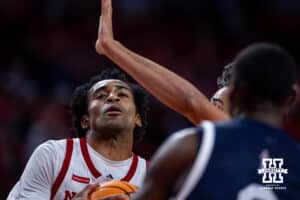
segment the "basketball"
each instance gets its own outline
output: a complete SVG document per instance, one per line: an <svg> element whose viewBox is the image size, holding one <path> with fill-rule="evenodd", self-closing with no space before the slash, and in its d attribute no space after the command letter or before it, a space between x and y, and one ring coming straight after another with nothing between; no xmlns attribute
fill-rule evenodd
<svg viewBox="0 0 300 200"><path fill-rule="evenodd" d="M138 189L138 187L130 183L125 181L121 181L113 180L114 181L110 181L102 183L101 183L99 188L90 194L89 199L90 200L96 200L107 197L124 194L128 196L129 198L130 194L135 193Z"/></svg>

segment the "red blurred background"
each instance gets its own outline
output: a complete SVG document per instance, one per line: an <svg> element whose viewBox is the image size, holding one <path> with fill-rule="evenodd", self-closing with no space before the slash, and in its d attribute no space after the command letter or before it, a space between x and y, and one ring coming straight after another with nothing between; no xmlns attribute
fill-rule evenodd
<svg viewBox="0 0 300 200"><path fill-rule="evenodd" d="M94 43L97 36L98 18L100 14L100 0L81 1L74 0L0 0L0 20L1 24L0 39L1 66L0 71L0 171L1 175L0 188L0 199L4 199L9 191L21 174L28 157L36 146L47 139L63 138L72 136L69 106L70 97L75 86L88 80L89 77L98 73L105 68L114 66L109 60L96 54L94 48ZM251 0L247 1L231 0L114 0L114 28L116 38L133 50L162 64L192 82L209 97L217 89L216 78L221 72L223 66L230 62L239 50L249 44L260 41L274 42L286 48L296 59L299 64L300 56L300 1L294 0ZM171 133L181 128L191 125L187 120L167 108L151 97L150 101L149 124L145 141L136 147L136 151L149 158L161 142ZM300 106L296 106L293 110L287 126L289 133L300 141Z"/></svg>

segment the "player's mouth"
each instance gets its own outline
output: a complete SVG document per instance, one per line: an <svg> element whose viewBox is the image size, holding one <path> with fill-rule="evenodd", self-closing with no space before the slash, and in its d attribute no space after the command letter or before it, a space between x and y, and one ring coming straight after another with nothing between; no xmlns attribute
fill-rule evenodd
<svg viewBox="0 0 300 200"><path fill-rule="evenodd" d="M105 114L109 116L117 116L123 113L122 112L122 111L120 107L116 105L112 105L110 106L105 110Z"/></svg>

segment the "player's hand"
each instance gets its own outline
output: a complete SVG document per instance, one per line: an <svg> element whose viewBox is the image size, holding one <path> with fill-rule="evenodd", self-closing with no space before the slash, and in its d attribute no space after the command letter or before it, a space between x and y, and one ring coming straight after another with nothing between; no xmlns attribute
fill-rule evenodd
<svg viewBox="0 0 300 200"><path fill-rule="evenodd" d="M111 0L102 0L102 4L101 15L99 20L98 37L97 41L96 42L96 49L97 53L101 55L104 54L105 56L106 45L114 40L113 34L112 17L112 4Z"/></svg>
<svg viewBox="0 0 300 200"><path fill-rule="evenodd" d="M92 184L88 185L80 192L75 195L72 199L73 200L88 200L88 195L99 187L99 183L95 183L97 184Z"/></svg>

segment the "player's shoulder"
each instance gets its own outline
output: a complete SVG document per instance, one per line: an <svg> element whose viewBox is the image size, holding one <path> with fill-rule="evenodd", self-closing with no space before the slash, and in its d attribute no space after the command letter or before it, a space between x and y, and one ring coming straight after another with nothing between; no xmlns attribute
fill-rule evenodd
<svg viewBox="0 0 300 200"><path fill-rule="evenodd" d="M195 137L197 130L197 128L195 127L188 127L190 128L186 128L178 131L173 134L170 138L170 140L172 140L176 142L179 142L183 140L189 140L187 139Z"/></svg>
<svg viewBox="0 0 300 200"><path fill-rule="evenodd" d="M198 127L198 131L203 132L204 129L218 131L226 133L226 132L231 133L229 132L234 132L234 130L245 129L243 128L248 128L252 125L246 122L248 121L236 119L231 119L233 120L220 122L203 121Z"/></svg>
<svg viewBox="0 0 300 200"><path fill-rule="evenodd" d="M61 139L59 140L48 140L38 146L38 148L51 149L61 148L65 148L67 140L68 139Z"/></svg>
<svg viewBox="0 0 300 200"><path fill-rule="evenodd" d="M228 139L235 136L238 133L242 126L238 121L234 120L230 120L230 121L219 122L205 121L201 122L197 127L197 134L200 141L201 141L208 138L211 142L212 141L216 140L216 138L223 138Z"/></svg>
<svg viewBox="0 0 300 200"><path fill-rule="evenodd" d="M233 119L227 122L219 122L215 123L215 129L220 130L222 130L219 132L230 133L239 133L241 132L246 133L250 133L251 131L251 135L268 135L280 137L285 137L287 134L280 128L274 127L271 125L261 121L253 119L245 118L241 118L243 119Z"/></svg>
<svg viewBox="0 0 300 200"><path fill-rule="evenodd" d="M142 170L144 173L144 171L146 172L148 170L150 163L151 162L142 156L135 154L134 153L133 162L133 166L134 164L137 168L137 170Z"/></svg>
<svg viewBox="0 0 300 200"><path fill-rule="evenodd" d="M233 119L225 122L215 122L214 125L216 129L237 129L248 125L246 124L245 124L243 120Z"/></svg>
<svg viewBox="0 0 300 200"><path fill-rule="evenodd" d="M174 133L166 140L164 142L161 146L157 152L154 157L166 164L169 162L173 162L174 158L176 160L184 159L182 160L189 159L193 159L194 152L196 152L198 147L199 142L197 132L197 128L193 127L194 128L188 128L180 130ZM155 162L155 158L152 162L152 163ZM191 156L188 155L193 155Z"/></svg>
<svg viewBox="0 0 300 200"><path fill-rule="evenodd" d="M196 127L192 127L190 128L186 128L178 131L171 135L170 137L165 144L166 147L169 147L170 150L174 152L174 154L181 155L181 154L185 156L189 154L194 155L194 154L197 150L199 143L199 137L197 133L197 129ZM178 148L178 147L182 147L183 148Z"/></svg>
<svg viewBox="0 0 300 200"><path fill-rule="evenodd" d="M59 156L60 154L64 155L66 150L66 147L67 139L62 139L58 140L48 140L38 146L35 150L35 152L46 154L50 154L54 156Z"/></svg>
<svg viewBox="0 0 300 200"><path fill-rule="evenodd" d="M143 156L135 154L136 157L140 160L147 161L146 158L143 157Z"/></svg>

